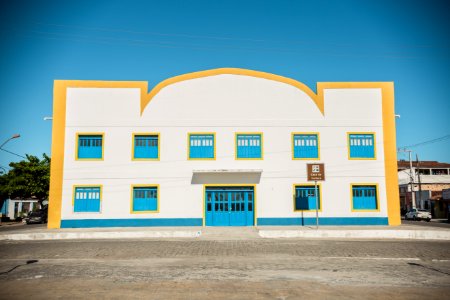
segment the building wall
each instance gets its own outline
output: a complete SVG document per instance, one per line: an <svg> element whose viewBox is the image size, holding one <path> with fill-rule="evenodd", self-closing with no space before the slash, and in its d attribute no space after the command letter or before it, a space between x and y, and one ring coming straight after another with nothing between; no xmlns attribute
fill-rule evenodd
<svg viewBox="0 0 450 300"><path fill-rule="evenodd" d="M66 92L62 184L60 218L64 220L108 219L178 219L189 218L202 220L204 213L204 188L205 178L197 180L194 170L262 170L261 176L253 176L249 183L256 184L256 222L264 223L264 218L289 219L304 217L315 217L315 212L293 212L293 184L306 182L306 163L315 161L293 160L291 133L296 132L318 132L320 141L320 161L326 165L326 181L322 183L322 211L318 214L321 218L339 222L338 218L361 218L360 225L365 222L362 218L381 218L385 224L388 218L382 96L381 88L331 88L323 90L323 111L310 94L292 85L275 80L232 74L222 74L182 81L167 86L160 90L143 109L141 88L115 88L67 87ZM135 184L160 184L159 212L152 214L134 214L130 213L131 197L131 187ZM214 132L216 136L216 159L211 161L188 160L187 134L191 132ZM73 189L74 185L102 185L101 213L73 213ZM376 160L348 160L347 132L373 132L376 136ZM378 185L379 211L369 212L352 212L350 183L369 183ZM263 132L263 160L235 160L235 136L237 132ZM156 161L132 161L132 133L160 133L160 159ZM76 133L104 133L104 159L100 161L81 161L76 159ZM216 174L213 183L247 183L249 176L237 174ZM49 206L52 211L52 193Z"/></svg>
<svg viewBox="0 0 450 300"><path fill-rule="evenodd" d="M450 183L446 184L439 184L435 183L437 184L421 184L421 186L422 190L437 191L442 191L444 189L450 188Z"/></svg>
<svg viewBox="0 0 450 300"><path fill-rule="evenodd" d="M37 207L39 207L39 204L37 200L33 200L29 199L25 200L23 199L6 199L4 203L4 207L2 207L2 211L5 217L7 217L11 220L13 220L21 215L26 215L29 211L33 211ZM28 209L24 209L26 204L27 208ZM17 210L15 209L16 207L17 205Z"/></svg>

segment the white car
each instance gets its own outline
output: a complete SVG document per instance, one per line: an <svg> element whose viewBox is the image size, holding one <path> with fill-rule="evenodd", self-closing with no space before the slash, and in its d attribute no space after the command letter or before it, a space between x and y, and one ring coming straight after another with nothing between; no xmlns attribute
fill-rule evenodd
<svg viewBox="0 0 450 300"><path fill-rule="evenodd" d="M418 209L414 208L405 214L405 220L410 220L408 219L417 220L425 220L428 222L430 221L432 217L430 212L424 209Z"/></svg>

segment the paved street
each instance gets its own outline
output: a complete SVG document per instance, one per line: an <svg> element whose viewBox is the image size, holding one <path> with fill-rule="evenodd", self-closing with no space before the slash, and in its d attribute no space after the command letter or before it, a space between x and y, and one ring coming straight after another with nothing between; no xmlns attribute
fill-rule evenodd
<svg viewBox="0 0 450 300"><path fill-rule="evenodd" d="M433 227L446 228L450 229L450 224L444 221L440 222L434 221L429 222L423 221L404 220L402 218L402 221L401 221L403 225L411 225L429 227Z"/></svg>
<svg viewBox="0 0 450 300"><path fill-rule="evenodd" d="M15 231L21 230L22 231L26 231L28 230L41 228L42 229L47 227L47 224L29 224L29 225L22 223L2 223L0 227L0 232Z"/></svg>
<svg viewBox="0 0 450 300"><path fill-rule="evenodd" d="M450 242L408 241L305 240L301 239L203 240L193 239L175 240L92 240L16 242L1 242L0 253L0 288L3 298L20 299L31 297L39 299L63 297L74 298L117 298L192 299L296 299L306 297L316 299L332 298L351 299L422 299L441 299L450 293Z"/></svg>

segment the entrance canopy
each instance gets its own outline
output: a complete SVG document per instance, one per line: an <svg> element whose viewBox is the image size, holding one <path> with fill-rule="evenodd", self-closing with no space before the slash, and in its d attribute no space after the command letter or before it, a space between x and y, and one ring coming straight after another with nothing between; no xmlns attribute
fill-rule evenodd
<svg viewBox="0 0 450 300"><path fill-rule="evenodd" d="M220 173L262 173L262 169L208 169L204 170L193 170L194 175L196 173L204 174L211 173L215 174Z"/></svg>
<svg viewBox="0 0 450 300"><path fill-rule="evenodd" d="M193 173L191 183L194 184L259 184L261 176L262 170L260 169L206 169L204 170L193 170Z"/></svg>

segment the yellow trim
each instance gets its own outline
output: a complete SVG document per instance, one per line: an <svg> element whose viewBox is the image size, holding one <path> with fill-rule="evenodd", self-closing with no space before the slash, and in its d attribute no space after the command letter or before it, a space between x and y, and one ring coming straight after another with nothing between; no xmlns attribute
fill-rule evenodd
<svg viewBox="0 0 450 300"><path fill-rule="evenodd" d="M380 197L379 192L378 183L351 183L350 186L351 207L351 212L379 212L380 210ZM376 193L377 209L354 209L353 202L354 202L353 195L353 187L355 186L375 186L376 188Z"/></svg>
<svg viewBox="0 0 450 300"><path fill-rule="evenodd" d="M160 145L161 147L160 133L132 133L132 137L131 146L132 150L131 151L132 154L131 159L133 161L159 161L160 159ZM158 151L157 158L134 158L135 142L135 136L157 136L158 138Z"/></svg>
<svg viewBox="0 0 450 300"><path fill-rule="evenodd" d="M317 83L317 96L323 100L324 92L325 89L380 89L382 97L383 132L384 161L385 167L385 180L387 205L388 219L389 225L397 226L401 224L399 194L398 185L397 162L396 136L395 123L394 96L394 86L393 82L325 82L323 83Z"/></svg>
<svg viewBox="0 0 450 300"><path fill-rule="evenodd" d="M99 184L95 185L73 185L72 192L72 213L77 214L98 214L102 212L103 187L103 185ZM100 207L99 212L76 212L74 211L75 199L75 194L76 188L84 188L87 187L98 187L100 190Z"/></svg>
<svg viewBox="0 0 450 300"><path fill-rule="evenodd" d="M257 193L256 184L242 184L236 183L238 184L229 183L231 184L204 184L203 187L203 223L202 221L203 226L207 226L205 225L206 219L206 206L205 208L206 200L205 198L206 194L206 188L209 187L217 187L221 186L228 187L253 187L254 195L253 203L254 221L254 226L257 226Z"/></svg>
<svg viewBox="0 0 450 300"><path fill-rule="evenodd" d="M130 208L130 214L142 214L155 213L159 213L160 205L160 200L159 202L160 196L160 191L159 184L134 184L136 185L131 185L131 189ZM135 187L156 187L157 189L157 210L153 211L149 210L150 211L133 211L133 200L134 202L133 192Z"/></svg>
<svg viewBox="0 0 450 300"><path fill-rule="evenodd" d="M51 154L52 160L51 164L50 177L49 206L47 228L60 228L61 224L62 193L63 191L63 172L65 149L64 145L65 141L66 119L66 110L67 88L138 88L141 92L141 107L145 107L143 105L147 96L148 82L116 81L91 81L69 80L55 80L53 91L53 109L52 132L52 143Z"/></svg>
<svg viewBox="0 0 450 300"><path fill-rule="evenodd" d="M66 116L66 97L68 88L135 88L140 90L141 98L141 115L151 100L160 90L169 85L181 81L223 74L231 74L256 77L282 82L296 87L306 93L315 103L320 111L324 115L324 90L331 89L380 89L382 97L383 131L383 138L386 192L389 225L400 225L400 210L397 171L397 160L394 103L394 86L392 82L327 82L317 83L317 95L307 86L293 79L267 73L235 68L222 68L185 74L164 80L157 85L148 93L148 83L142 81L138 82L128 81L91 81L69 80L55 80L53 94L52 151L51 175L49 198L48 228L60 228L63 184L64 147Z"/></svg>
<svg viewBox="0 0 450 300"><path fill-rule="evenodd" d="M376 160L377 158L376 136L376 133L374 132L347 132L347 144L348 156L348 160ZM374 157L372 158L362 158L356 157L358 158L351 158L350 155L350 135L352 134L360 135L367 134L371 134L373 135L374 151Z"/></svg>
<svg viewBox="0 0 450 300"><path fill-rule="evenodd" d="M296 80L278 75L259 71L237 68L217 68L219 69L214 69L188 73L167 79L159 83L152 89L143 103L141 110L141 114L146 106L152 99L155 96L164 88L170 85L183 81L218 75L227 74L247 76L266 79L281 82L295 87L304 92L313 100L320 111L323 115L324 111L323 98L317 95L306 85Z"/></svg>
<svg viewBox="0 0 450 300"><path fill-rule="evenodd" d="M320 160L320 133L318 132L292 132L291 135L291 144L292 156L292 160ZM317 135L317 141L318 153L318 157L316 158L295 158L294 155L294 136L297 135L313 135L313 134Z"/></svg>
<svg viewBox="0 0 450 300"><path fill-rule="evenodd" d="M105 133L101 132L81 132L83 133L77 132L76 135L76 139L75 144L76 142L75 149L75 160L78 161L103 161L104 159L105 139ZM79 136L102 136L102 157L100 158L79 158L78 155L79 140Z"/></svg>
<svg viewBox="0 0 450 300"><path fill-rule="evenodd" d="M264 153L263 148L264 150L264 144L263 133L261 132L235 132L235 160L263 160L264 158ZM261 157L259 158L238 158L237 155L238 151L237 146L238 148L237 137L239 135L260 135L261 137Z"/></svg>
<svg viewBox="0 0 450 300"><path fill-rule="evenodd" d="M189 132L187 136L187 159L190 160L216 160L216 133L214 132ZM213 140L214 154L213 158L191 158L190 155L190 136L192 135L213 135Z"/></svg>
<svg viewBox="0 0 450 300"><path fill-rule="evenodd" d="M67 86L65 83L55 80L53 94L53 109L52 132L51 160L50 173L49 205L48 210L48 219L47 228L60 228L61 218L62 199L63 179L64 151L66 108L66 92Z"/></svg>
<svg viewBox="0 0 450 300"><path fill-rule="evenodd" d="M316 210L317 209L300 210L296 210L295 207L295 203L296 189L297 185L298 187L307 186L315 186L315 184L309 183L294 183L293 186L293 208L294 212L315 212ZM322 185L319 181L317 184L319 192L319 205L320 209L318 209L318 212L322 212L323 208L322 203Z"/></svg>

